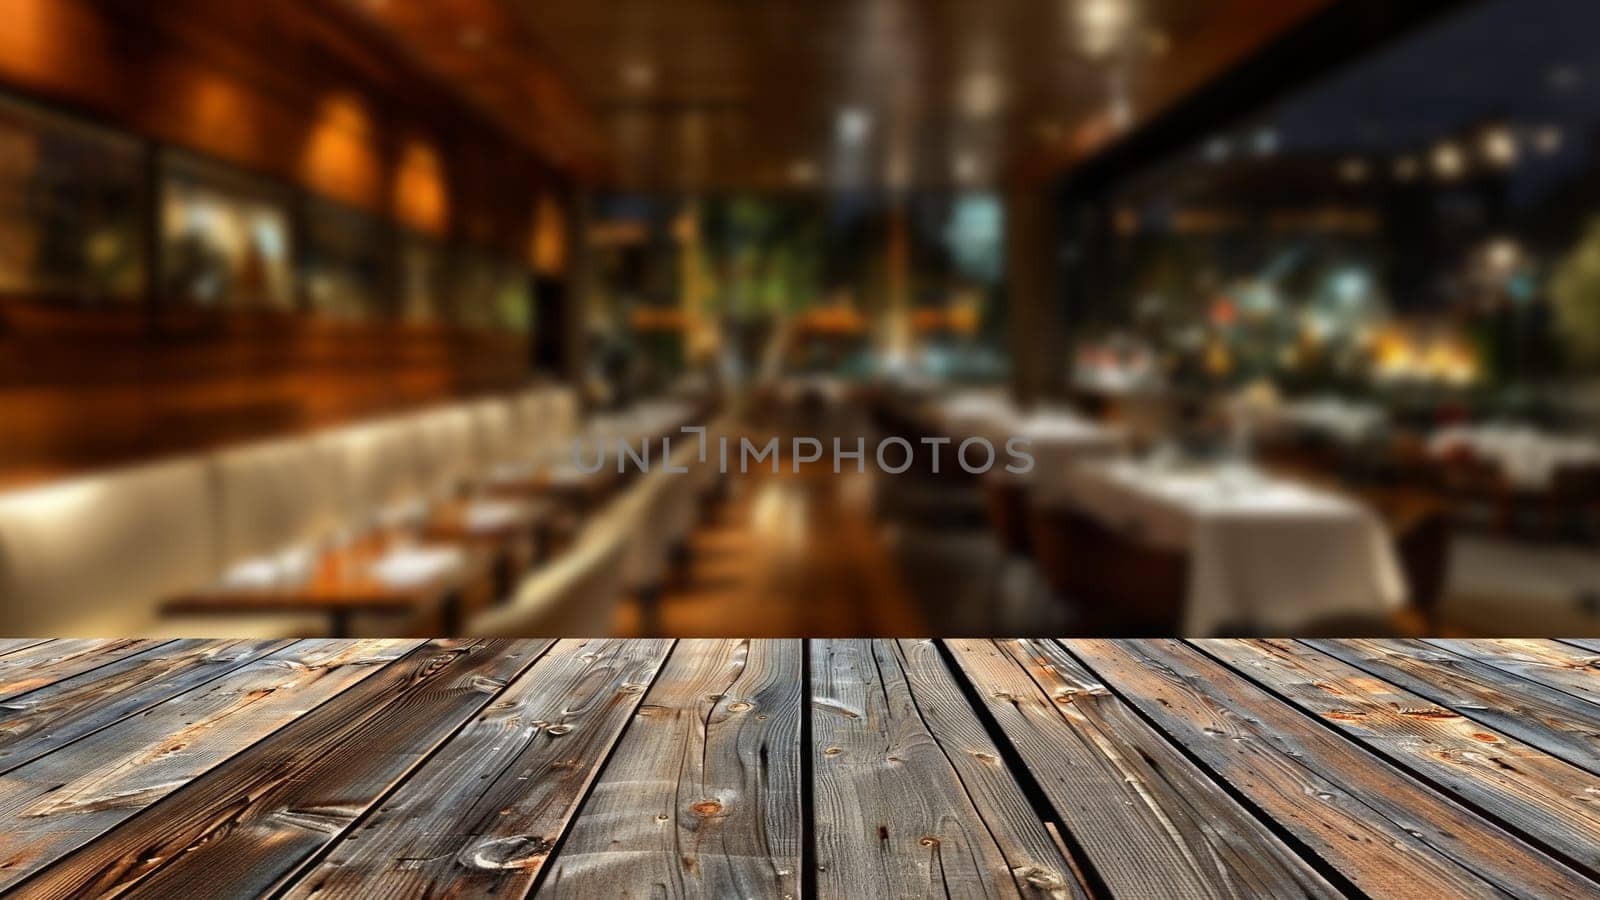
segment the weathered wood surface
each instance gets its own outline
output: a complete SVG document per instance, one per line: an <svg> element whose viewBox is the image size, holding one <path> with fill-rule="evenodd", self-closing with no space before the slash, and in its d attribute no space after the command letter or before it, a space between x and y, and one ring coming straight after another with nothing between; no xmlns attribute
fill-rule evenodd
<svg viewBox="0 0 1600 900"><path fill-rule="evenodd" d="M1556 689L1522 679L1473 657L1469 649L1450 650L1412 641L1314 640L1306 642L1322 651L1472 719L1517 738L1600 776L1600 705L1589 703Z"/></svg>
<svg viewBox="0 0 1600 900"><path fill-rule="evenodd" d="M453 892L518 896L527 892L658 670L671 644L666 641L562 641L486 708L296 885L291 897L440 896Z"/></svg>
<svg viewBox="0 0 1600 900"><path fill-rule="evenodd" d="M161 644L23 694L0 705L0 773L6 772L139 711L234 670L254 660L287 646L291 641L215 641L192 639Z"/></svg>
<svg viewBox="0 0 1600 900"><path fill-rule="evenodd" d="M1566 642L1531 639L1473 639L1451 641L1433 640L1428 642L1446 650L1469 656L1522 677L1527 680L1560 690L1593 703L1600 704L1600 644L1573 640Z"/></svg>
<svg viewBox="0 0 1600 900"><path fill-rule="evenodd" d="M1296 706L1349 735L1397 765L1508 825L1593 876L1600 875L1600 812L1592 798L1600 797L1600 778L1555 757L1327 655L1301 642L1288 640L1206 641L1197 642Z"/></svg>
<svg viewBox="0 0 1600 900"><path fill-rule="evenodd" d="M38 688L77 674L91 671L121 658L158 646L161 641L135 640L68 639L31 645L0 656L0 703L5 703Z"/></svg>
<svg viewBox="0 0 1600 900"><path fill-rule="evenodd" d="M1597 648L1556 641L635 641L0 641L0 887L22 896L412 897L1061 897L1446 896L1585 897L1600 894L1600 788Z"/></svg>
<svg viewBox="0 0 1600 900"><path fill-rule="evenodd" d="M801 785L802 649L799 641L685 640L678 644L586 803L549 871L544 894L604 898L709 896L798 898L801 894Z"/></svg>
<svg viewBox="0 0 1600 900"><path fill-rule="evenodd" d="M1359 890L1373 896L1431 898L1442 896L1584 896L1593 886L1580 875L1325 728L1306 728L1303 714L1273 701L1266 692L1180 641L1070 641L1072 652L1154 721L1171 739L1189 749L1209 768Z"/></svg>
<svg viewBox="0 0 1600 900"><path fill-rule="evenodd" d="M1242 895L1339 897L1339 892L1126 705L1051 642L1034 640L960 640L948 642L961 666L979 687L979 695L1088 857L1091 865L1112 892L1134 896L1226 897Z"/></svg>
<svg viewBox="0 0 1600 900"><path fill-rule="evenodd" d="M97 732L0 777L0 888L8 887L132 817L307 711L372 673L417 642L361 642L305 641L254 662L235 672Z"/></svg>
<svg viewBox="0 0 1600 900"><path fill-rule="evenodd" d="M909 667L896 642L861 640L811 641L812 719L817 892L820 897L851 897L868 888L874 896L1016 897L1023 896L1068 897L1075 886L1070 869L1017 785L989 777L989 792L976 794L965 782L985 768L1003 773L998 753L969 709L964 718L949 707L950 695L960 696L946 672L930 667L926 658ZM929 719L920 707L938 703L942 693L945 716Z"/></svg>

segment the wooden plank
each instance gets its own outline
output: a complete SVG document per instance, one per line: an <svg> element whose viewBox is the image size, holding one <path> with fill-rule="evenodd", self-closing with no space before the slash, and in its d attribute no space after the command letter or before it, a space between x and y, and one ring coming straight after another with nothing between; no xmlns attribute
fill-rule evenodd
<svg viewBox="0 0 1600 900"><path fill-rule="evenodd" d="M1045 822L1043 834L1037 830L1038 812L1007 767L986 728L979 719L934 640L902 640L895 643L899 660L926 727L945 750L980 814L1012 865L1012 873L1026 896L1087 896L1088 890L1074 861L1066 854L1056 830L1057 823Z"/></svg>
<svg viewBox="0 0 1600 900"><path fill-rule="evenodd" d="M800 897L802 649L799 641L689 640L677 644L547 872L541 896L612 898L707 896Z"/></svg>
<svg viewBox="0 0 1600 900"><path fill-rule="evenodd" d="M92 892L164 898L194 896L264 896L341 834L456 729L485 706L514 678L535 662L551 641L436 640L424 644L278 729L221 766L191 781L158 804L36 875L22 887L30 896L68 898Z"/></svg>
<svg viewBox="0 0 1600 900"><path fill-rule="evenodd" d="M1000 834L992 833L953 760L973 761L975 753L1006 777L999 756L968 709L962 741L949 733L950 747L935 735L921 712L899 646L885 640L819 640L810 642L812 737L817 895L822 898L870 895L885 897L931 896L966 897L1071 896L1071 871L1013 780L1005 806L989 808L1011 833L1027 835L1009 854ZM921 685L937 691L942 673L924 655L918 668ZM960 694L943 672L946 695Z"/></svg>
<svg viewBox="0 0 1600 900"><path fill-rule="evenodd" d="M1536 683L1557 689L1592 703L1600 704L1600 651L1583 647L1580 642L1563 642L1541 639L1429 639L1428 643L1499 668Z"/></svg>
<svg viewBox="0 0 1600 900"><path fill-rule="evenodd" d="M1462 656L1433 645L1414 641L1314 640L1306 642L1315 648L1472 719L1518 739L1595 774L1600 774L1600 707L1555 689L1521 678L1469 656Z"/></svg>
<svg viewBox="0 0 1600 900"><path fill-rule="evenodd" d="M526 894L665 658L671 641L570 640L561 642L452 739L373 813L334 847L326 859L298 880L288 897L324 897L486 895L517 897Z"/></svg>
<svg viewBox="0 0 1600 900"><path fill-rule="evenodd" d="M0 703L4 703L60 680L93 670L121 658L156 647L163 642L148 640L62 639L26 647L0 657Z"/></svg>
<svg viewBox="0 0 1600 900"><path fill-rule="evenodd" d="M995 641L960 640L947 642L988 709L1032 773L1101 881L1116 895L1222 897L1281 895L1339 896L1339 892L1133 711L1051 641Z"/></svg>
<svg viewBox="0 0 1600 900"><path fill-rule="evenodd" d="M73 741L290 645L293 641L223 641L187 639L160 645L36 690L0 707L0 773L7 772Z"/></svg>
<svg viewBox="0 0 1600 900"><path fill-rule="evenodd" d="M1600 873L1600 814L1590 800L1600 788L1594 776L1552 756L1293 640L1205 640L1197 643L1244 674L1335 728L1343 731L1391 761L1572 864L1592 878Z"/></svg>
<svg viewBox="0 0 1600 900"><path fill-rule="evenodd" d="M1350 740L1326 728L1230 670L1179 641L1122 641L1072 640L1067 648L1125 698L1305 847L1368 895L1390 897L1488 896L1588 897L1597 885L1518 838L1417 782Z"/></svg>
<svg viewBox="0 0 1600 900"><path fill-rule="evenodd" d="M58 751L38 758L0 778L0 888L7 888L143 810L266 735L417 645L416 641L302 641L229 674L91 734Z"/></svg>
<svg viewBox="0 0 1600 900"><path fill-rule="evenodd" d="M0 656L2 656L35 646L49 642L52 639L42 638L0 638Z"/></svg>

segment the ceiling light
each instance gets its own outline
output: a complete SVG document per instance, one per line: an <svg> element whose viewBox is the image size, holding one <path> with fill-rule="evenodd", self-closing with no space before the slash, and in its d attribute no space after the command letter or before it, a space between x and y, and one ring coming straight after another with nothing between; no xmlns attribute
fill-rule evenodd
<svg viewBox="0 0 1600 900"><path fill-rule="evenodd" d="M1553 155L1561 150L1564 142L1564 134L1558 126L1547 126L1537 130L1533 136L1533 146L1543 155Z"/></svg>
<svg viewBox="0 0 1600 900"><path fill-rule="evenodd" d="M1521 258L1521 249L1513 239L1501 237L1490 241L1484 249L1484 261L1490 269L1500 273L1506 273L1516 268Z"/></svg>
<svg viewBox="0 0 1600 900"><path fill-rule="evenodd" d="M1255 132L1251 139L1251 149L1258 156L1271 156L1277 152L1279 145L1279 135L1272 127L1263 127Z"/></svg>
<svg viewBox="0 0 1600 900"><path fill-rule="evenodd" d="M1076 17L1084 50L1091 56L1099 56L1107 54L1119 44L1130 21L1130 12L1125 0L1078 0Z"/></svg>
<svg viewBox="0 0 1600 900"><path fill-rule="evenodd" d="M1338 168L1339 177L1347 183L1355 184L1363 182L1367 179L1369 172L1368 164L1360 158L1352 157L1341 161Z"/></svg>
<svg viewBox="0 0 1600 900"><path fill-rule="evenodd" d="M1221 137L1217 137L1207 141L1202 150L1202 155L1208 162L1220 163L1226 160L1232 151L1227 139Z"/></svg>
<svg viewBox="0 0 1600 900"><path fill-rule="evenodd" d="M1393 165L1393 175L1397 181L1407 182L1415 179L1420 172L1420 165L1416 157L1407 155L1397 158Z"/></svg>
<svg viewBox="0 0 1600 900"><path fill-rule="evenodd" d="M836 126L838 135L841 141L848 144L858 144L865 141L871 130L871 115L863 109L852 107L842 109L838 114Z"/></svg>
<svg viewBox="0 0 1600 900"><path fill-rule="evenodd" d="M1466 164L1465 155L1459 146L1450 142L1442 142L1434 147L1431 156L1431 164L1435 175L1444 180L1452 180L1459 177L1465 172Z"/></svg>
<svg viewBox="0 0 1600 900"><path fill-rule="evenodd" d="M1003 87L998 76L988 71L979 71L967 76L960 89L960 105L966 115L976 118L987 118L997 112L1003 99Z"/></svg>
<svg viewBox="0 0 1600 900"><path fill-rule="evenodd" d="M1485 160L1490 164L1498 168L1509 168L1515 164L1518 154L1516 140L1508 127L1496 126L1484 131L1480 141L1480 150Z"/></svg>
<svg viewBox="0 0 1600 900"><path fill-rule="evenodd" d="M656 76L655 68L647 61L637 60L626 63L622 68L621 72L623 83L631 89L640 90L648 89L654 85Z"/></svg>
<svg viewBox="0 0 1600 900"><path fill-rule="evenodd" d="M816 165L809 160L797 159L789 165L789 177L792 182L799 185L809 185L815 183L818 177L818 171Z"/></svg>

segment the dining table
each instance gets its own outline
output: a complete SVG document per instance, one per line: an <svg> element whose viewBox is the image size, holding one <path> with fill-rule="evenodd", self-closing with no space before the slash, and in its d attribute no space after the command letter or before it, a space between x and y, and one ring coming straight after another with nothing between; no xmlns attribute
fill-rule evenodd
<svg viewBox="0 0 1600 900"><path fill-rule="evenodd" d="M1600 467L1600 438L1584 435L1558 433L1527 425L1504 423L1480 423L1447 426L1433 433L1428 440L1427 453L1436 458L1447 458L1464 453L1491 462L1497 466L1510 486L1518 490L1539 491L1553 486L1558 472L1569 467Z"/></svg>
<svg viewBox="0 0 1600 900"><path fill-rule="evenodd" d="M1379 516L1361 502L1329 490L1262 472L1245 463L1193 464L1124 459L1074 465L1039 501L1041 505L1068 504L1126 539L1183 554L1188 561L1188 581L1183 601L1182 634L1199 636L1241 630L1283 633L1317 622L1347 617L1386 618L1406 605L1406 586L1392 538Z"/></svg>
<svg viewBox="0 0 1600 900"><path fill-rule="evenodd" d="M532 567L543 556L550 541L550 529L553 505L534 498L485 496L461 498L436 505L419 531L425 539L480 547L491 555L493 560L496 600L504 600L514 592L516 576Z"/></svg>
<svg viewBox="0 0 1600 900"><path fill-rule="evenodd" d="M401 616L435 614L444 634L459 631L467 603L491 583L495 555L482 545L425 538L414 532L403 533L380 531L323 550L299 548L276 556L250 560L232 567L216 582L170 599L161 606L167 615L194 614L235 615L273 613L288 615L320 614L327 617L330 637L350 637L355 615Z"/></svg>

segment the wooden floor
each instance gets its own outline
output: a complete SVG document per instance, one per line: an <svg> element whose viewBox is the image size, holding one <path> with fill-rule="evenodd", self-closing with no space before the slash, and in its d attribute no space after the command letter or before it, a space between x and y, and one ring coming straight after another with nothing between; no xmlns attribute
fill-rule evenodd
<svg viewBox="0 0 1600 900"><path fill-rule="evenodd" d="M664 586L658 605L660 634L750 638L868 635L917 635L936 632L914 603L888 548L881 524L873 518L871 475L833 472L830 466L816 464L774 473L760 468L727 477L728 497L693 535L687 570ZM630 636L647 635L637 604L622 604L612 633Z"/></svg>
<svg viewBox="0 0 1600 900"><path fill-rule="evenodd" d="M345 896L848 897L1596 896L1600 871L1600 643L1580 641L862 641L858 640L172 641L0 640L0 886L29 897Z"/></svg>

